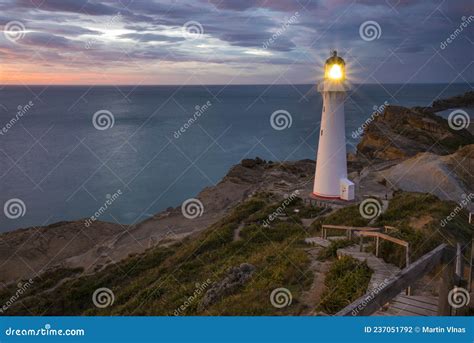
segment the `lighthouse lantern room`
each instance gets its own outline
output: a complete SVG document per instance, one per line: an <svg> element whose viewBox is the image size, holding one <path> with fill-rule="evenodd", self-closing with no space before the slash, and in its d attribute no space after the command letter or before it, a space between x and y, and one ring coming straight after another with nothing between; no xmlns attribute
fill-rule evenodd
<svg viewBox="0 0 474 343"><path fill-rule="evenodd" d="M345 63L343 59L334 51L331 57L326 60L323 82L318 85L318 91L321 92L323 99L323 106L315 175L313 191L313 195L319 198L350 200L354 200L354 183L347 178L347 168L345 126L344 102L346 97L346 93L349 88L346 82Z"/></svg>

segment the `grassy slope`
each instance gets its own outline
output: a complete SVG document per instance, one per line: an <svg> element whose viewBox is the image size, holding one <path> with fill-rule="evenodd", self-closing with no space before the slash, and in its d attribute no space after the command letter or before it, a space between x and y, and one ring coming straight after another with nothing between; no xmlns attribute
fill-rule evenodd
<svg viewBox="0 0 474 343"><path fill-rule="evenodd" d="M269 228L264 228L261 224L280 204L268 194L259 194L236 208L225 218L194 238L168 248L157 247L108 267L95 274L66 281L49 292L38 294L62 278L53 273L43 275L5 314L44 315L170 315L195 292L197 283L202 284L207 280L218 281L225 277L229 268L247 262L256 266L255 274L247 284L206 309L198 309L201 294L180 314L187 315L261 315L300 314L304 306L297 301L302 291L308 289L313 279L312 274L308 271L309 259L302 242L303 238L316 233L322 223L360 226L368 224L359 214L357 206L352 206L335 212L314 224L311 233L306 232L300 223L301 213L310 212L313 216L318 210L305 210L296 215L292 211L295 206L302 210L303 205L298 199L285 211L292 216L286 221L275 219ZM400 193L395 196L386 212L377 219L376 226L391 225L400 229L394 235L411 242L413 249L412 261L444 241L465 241L471 237L472 229L467 223L464 212L458 215L443 228L439 223L456 207L456 203L439 201L435 196L413 193ZM269 301L270 292L277 287L286 287L292 292L293 302L291 306L281 309L274 308ZM116 296L113 306L98 310L92 303L92 294L99 287L111 288ZM385 242L382 246L382 255L391 262L401 265L404 259L404 250ZM345 303L360 293L360 289L352 289L348 283L337 297L339 303ZM416 218L431 217L429 223L415 230L413 222ZM241 240L233 242L233 232L242 225ZM9 290L0 294L0 303L4 303L13 292ZM66 276L74 274L78 270L61 270L60 275ZM326 311L332 311L333 305L327 303ZM366 273L360 273L363 280ZM326 257L333 258L332 252Z"/></svg>
<svg viewBox="0 0 474 343"><path fill-rule="evenodd" d="M170 315L194 293L197 283L202 285L206 280L219 281L225 276L229 267L237 266L245 262L255 265L256 270L250 281L237 291L204 310L198 310L198 305L202 294L183 311L183 315L264 315L297 314L301 312L302 306L297 300L300 293L309 287L313 276L308 270L309 259L303 248L302 239L307 235L299 222L299 218L291 218L286 221L277 219L273 221L270 228L264 228L261 224L261 220L273 212L278 205L268 194L260 194L234 209L231 214L202 233L196 238L169 248L155 248L111 266L93 275L85 276L66 282L51 292L35 295L37 287L32 287L28 297L23 297L23 304L17 303L6 314L65 315ZM291 306L280 310L273 307L268 299L271 291L278 287L286 287L292 292L293 302ZM91 299L93 292L100 287L106 287L113 290L115 297L114 305L104 309L99 309L94 306ZM233 232L241 223L246 223L240 233L241 240L233 242ZM294 206L302 204L297 200L286 210L290 215ZM36 286L50 280L35 280Z"/></svg>

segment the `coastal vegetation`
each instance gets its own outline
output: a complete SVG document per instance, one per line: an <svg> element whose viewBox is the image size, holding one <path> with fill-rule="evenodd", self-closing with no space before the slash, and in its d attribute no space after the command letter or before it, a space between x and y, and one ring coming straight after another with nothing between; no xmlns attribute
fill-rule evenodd
<svg viewBox="0 0 474 343"><path fill-rule="evenodd" d="M63 268L46 272L33 280L34 284L19 300L12 304L5 314L18 315L174 315L179 308L179 315L297 315L309 310L301 300L302 294L310 289L314 277L304 238L320 234L319 230L322 224L355 225L368 225L368 220L361 217L355 205L337 210L317 220L308 228L301 223L305 218L321 213L322 209L305 205L301 199L296 198L265 226L263 222L281 206L281 202L272 193L258 193L236 207L226 216L201 233L169 246L157 246L119 262L111 264L92 274L80 274L82 270ZM425 194L398 192L390 202L387 210L376 219L372 226L381 227L385 225L395 227L388 234L406 240L414 247L411 258L415 260L442 242L466 241L473 232L462 212L441 228L440 222L454 210L455 203L440 200L434 196ZM317 259L330 262L331 266L325 277L324 288L319 304L315 304L315 309L331 315L365 293L372 272L365 263L348 257L336 258L337 250L357 242L340 238L318 252ZM254 270L250 278L221 294L207 306L202 305L203 299L211 285L222 283L232 269L243 264L251 265ZM403 266L404 260L404 250L394 245L382 242L380 255L388 262ZM103 287L110 289L114 295L114 304L104 308L95 307L91 299L94 291ZM274 307L269 299L273 290L281 287L288 289L292 297L291 305L281 308ZM6 302L14 287L0 293L0 301Z"/></svg>
<svg viewBox="0 0 474 343"><path fill-rule="evenodd" d="M326 287L321 300L317 308L318 310L328 314L334 314L361 296L365 294L372 274L372 272L365 262L361 262L349 256L343 256L335 261L326 275L325 282Z"/></svg>
<svg viewBox="0 0 474 343"><path fill-rule="evenodd" d="M117 263L108 266L92 275L87 275L64 282L50 292L40 292L41 287L32 289L28 296L15 304L9 309L8 314L61 315L171 315L195 293L196 285L201 284L208 279L214 282L221 280L228 273L228 269L246 262L254 266L256 270L248 282L206 309L199 306L205 291L195 298L180 315L266 315L297 314L302 310L302 306L298 301L301 292L309 287L312 280L312 274L308 269L309 259L302 242L306 234L302 225L288 217L274 219L268 228L262 227L261 220L272 213L278 203L271 203L269 194L258 194L249 200L238 206L227 216L197 236L170 247L156 247ZM281 309L273 307L269 299L272 290L278 287L284 287L290 290L293 298L291 306ZM91 299L93 292L100 287L107 287L114 292L114 305L103 309L95 307ZM285 213L291 214L296 206L301 207L300 200L286 208ZM37 286L50 280L41 277L34 280ZM236 240L233 232L242 225L240 238Z"/></svg>

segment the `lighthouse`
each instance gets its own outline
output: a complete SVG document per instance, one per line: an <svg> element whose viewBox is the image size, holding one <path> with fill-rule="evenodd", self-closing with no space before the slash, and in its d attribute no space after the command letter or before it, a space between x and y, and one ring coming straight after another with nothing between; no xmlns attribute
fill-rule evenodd
<svg viewBox="0 0 474 343"><path fill-rule="evenodd" d="M318 85L318 91L322 94L323 102L321 125L319 136L319 142L317 155L315 177L313 189L313 195L318 198L349 200L354 200L354 183L347 178L347 167L346 148L344 103L346 96L346 92L349 88L346 82L345 73L345 61L334 51L331 57L326 60L324 74L324 81Z"/></svg>

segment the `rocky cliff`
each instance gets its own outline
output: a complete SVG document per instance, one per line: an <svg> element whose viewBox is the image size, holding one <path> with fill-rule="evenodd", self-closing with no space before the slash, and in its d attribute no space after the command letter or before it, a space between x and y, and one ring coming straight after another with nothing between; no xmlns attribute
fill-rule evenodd
<svg viewBox="0 0 474 343"><path fill-rule="evenodd" d="M468 92L464 96L435 101L432 107L416 107L411 109L399 106L387 106L382 114L374 117L374 119L367 127L360 142L357 147L357 152L360 158L371 160L388 160L403 159L414 156L418 153L428 151L437 155L445 155L453 153L459 148L474 143L474 137L467 129L455 130L450 127L447 120L438 116L434 112L458 105L464 107L474 106L474 92Z"/></svg>

